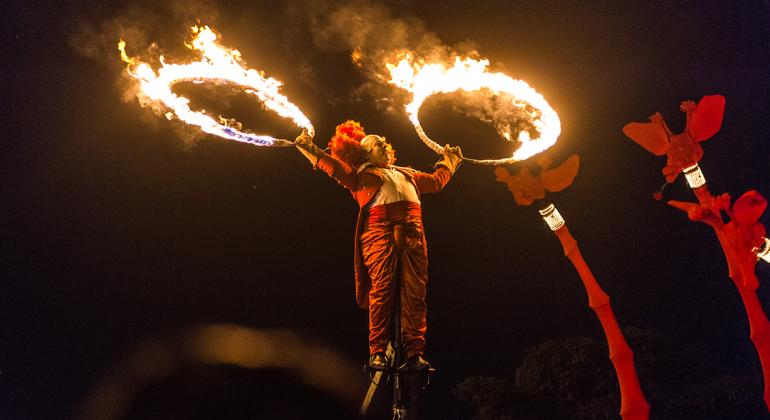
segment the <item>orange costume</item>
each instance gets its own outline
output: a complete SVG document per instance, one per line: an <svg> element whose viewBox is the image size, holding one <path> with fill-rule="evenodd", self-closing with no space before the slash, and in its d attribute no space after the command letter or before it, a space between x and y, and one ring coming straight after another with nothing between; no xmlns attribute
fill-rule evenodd
<svg viewBox="0 0 770 420"><path fill-rule="evenodd" d="M297 145L311 154L314 167L321 170L349 190L360 207L356 228L354 258L356 301L361 308L369 310L369 340L370 354L385 352L388 339L388 329L393 311L396 274L401 286L400 293L402 340L407 357L423 354L425 346L426 320L426 289L428 278L427 248L423 227L419 201L402 200L378 205L375 199L383 186L393 182L393 176L405 181L401 187L414 188L406 196L417 197L423 193L436 193L443 189L450 179L458 163L447 158L437 163L434 173L427 173L408 168L389 165L375 165L368 161L354 167L358 162L348 162L335 155L332 145L332 155L321 150L311 144ZM400 259L395 250L394 229L398 224L404 227L405 244ZM337 128L338 136L341 128L348 122ZM359 139L364 136L361 128Z"/></svg>

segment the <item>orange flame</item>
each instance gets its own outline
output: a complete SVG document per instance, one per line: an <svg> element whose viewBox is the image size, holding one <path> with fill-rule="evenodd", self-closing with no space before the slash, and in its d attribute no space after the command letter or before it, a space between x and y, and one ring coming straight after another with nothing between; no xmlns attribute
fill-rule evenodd
<svg viewBox="0 0 770 420"><path fill-rule="evenodd" d="M118 47L122 59L127 65L127 71L139 84L140 90L137 96L141 102L152 102L161 103L171 111L166 113L168 119L174 116L188 124L198 126L205 132L229 139L260 145L273 145L285 142L266 135L259 135L239 130L241 124L234 120L220 117L218 122L205 113L191 110L189 106L189 99L175 94L171 88L174 84L186 81L200 82L229 83L241 86L245 92L254 95L267 107L283 117L291 120L295 125L306 130L313 137L314 130L310 120L280 92L281 81L264 76L261 72L243 66L240 52L220 46L217 42L217 35L207 26L195 26L190 29L194 35L192 42L184 44L189 48L202 54L202 58L198 61L185 64L167 64L161 55L161 67L156 71L148 64L126 54L124 41L120 40Z"/></svg>
<svg viewBox="0 0 770 420"><path fill-rule="evenodd" d="M505 159L477 161L486 164L503 164L523 160L543 151L555 144L561 132L560 118L544 98L524 81L514 79L502 73L493 73L488 71L489 60L456 57L453 64L415 62L411 55L407 55L396 64L387 63L386 67L390 74L390 83L408 91L412 94L412 100L406 107L407 113L421 139L433 150L440 154L442 148L426 135L420 124L418 116L421 106L429 96L439 93L448 93L460 90L470 92L486 89L495 94L506 93L514 96L513 105L522 109L528 104L538 111L526 113L539 136L531 139L529 131L523 130L518 133L518 140L521 144L510 158ZM510 140L511 133L502 133L506 140Z"/></svg>

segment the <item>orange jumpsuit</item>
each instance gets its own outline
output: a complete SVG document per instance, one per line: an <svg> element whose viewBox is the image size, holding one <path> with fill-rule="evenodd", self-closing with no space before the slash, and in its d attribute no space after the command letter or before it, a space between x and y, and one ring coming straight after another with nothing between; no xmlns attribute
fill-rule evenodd
<svg viewBox="0 0 770 420"><path fill-rule="evenodd" d="M319 159L316 166L349 190L361 208L356 226L354 259L356 294L356 300L359 306L369 310L369 340L370 354L386 351L390 321L393 309L394 277L396 267L400 267L402 341L408 357L424 352L425 345L426 319L427 251L419 204L406 201L402 201L368 208L367 205L377 193L384 181L374 168L365 167L359 172L325 152ZM438 192L447 184L452 175L452 171L440 163L432 174L395 166L415 188L418 194ZM394 249L395 245L393 230L398 223L405 226L405 247L398 264Z"/></svg>

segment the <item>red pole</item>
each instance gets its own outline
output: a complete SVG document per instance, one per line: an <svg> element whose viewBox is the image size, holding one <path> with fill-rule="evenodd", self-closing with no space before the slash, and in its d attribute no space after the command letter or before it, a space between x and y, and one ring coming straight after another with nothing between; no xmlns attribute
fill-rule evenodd
<svg viewBox="0 0 770 420"><path fill-rule="evenodd" d="M620 389L621 399L620 415L625 420L649 420L649 405L640 387L633 358L633 352L627 343L618 324L610 304L610 297L602 290L581 254L576 240L571 234L563 220L554 207L549 212L550 206L546 209L540 211L561 243L566 257L570 260L577 271L587 292L589 305L594 311L599 319L606 337L609 349L609 358L612 363L617 375Z"/></svg>
<svg viewBox="0 0 770 420"><path fill-rule="evenodd" d="M738 290L745 308L750 328L750 338L758 354L763 374L763 381L764 387L763 398L768 409L770 411L770 371L770 324L756 293L759 283L755 273L755 268L757 257L752 250L742 249L730 238L725 230L725 226L717 226L711 225L715 232L728 264L729 276ZM705 184L693 190L701 206L708 206L712 197Z"/></svg>
<svg viewBox="0 0 770 420"><path fill-rule="evenodd" d="M755 267L758 257L753 249L747 249L738 238L740 232L736 231L737 227L725 225L719 209L713 208L715 199L708 190L708 186L699 168L696 163L690 168L686 169L685 173L688 183L701 206L712 211L717 217L716 221L706 223L714 229L728 265L729 276L738 290L745 308L750 328L750 338L758 354L763 374L763 381L764 387L763 398L769 412L770 410L770 362L770 324L756 293L759 283L755 273ZM735 225L735 221L729 223Z"/></svg>
<svg viewBox="0 0 770 420"><path fill-rule="evenodd" d="M763 373L764 390L763 397L766 405L770 412L770 390L767 385L770 381L770 324L758 299L756 293L756 289L752 289L745 287L741 287L735 282L744 304L749 322L750 332L750 338L758 354Z"/></svg>

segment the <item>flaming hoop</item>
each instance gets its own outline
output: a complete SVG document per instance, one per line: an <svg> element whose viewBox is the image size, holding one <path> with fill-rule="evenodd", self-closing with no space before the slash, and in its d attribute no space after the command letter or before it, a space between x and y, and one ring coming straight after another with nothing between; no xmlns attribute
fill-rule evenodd
<svg viewBox="0 0 770 420"><path fill-rule="evenodd" d="M523 81L514 79L502 73L488 73L489 60L478 60L456 57L453 66L449 67L438 63L415 63L409 54L397 64L385 64L391 75L390 83L406 90L412 94L412 102L406 106L406 111L420 138L426 145L437 153L441 153L442 147L428 137L421 125L418 116L420 108L429 96L439 93L449 93L458 91L475 92L484 89L494 94L510 94L513 98L512 105L519 108L539 135L533 139L528 130L519 131L517 140L521 144L511 157L500 159L465 159L475 163L490 165L502 165L524 160L551 147L556 141L561 132L560 120L557 114L543 97ZM507 141L511 141L511 132L500 133Z"/></svg>
<svg viewBox="0 0 770 420"><path fill-rule="evenodd" d="M141 104L161 103L170 111L165 114L170 120L175 116L185 123L199 127L204 132L228 139L260 146L291 146L293 142L266 135L261 135L241 130L241 124L234 120L218 117L218 121L202 111L193 111L189 105L190 100L173 92L172 85L182 82L204 83L208 82L233 84L241 87L244 92L255 96L268 108L285 118L289 119L297 126L314 136L314 129L308 118L278 90L283 83L275 79L263 76L262 72L244 67L239 51L226 48L217 44L217 35L207 26L195 26L191 28L194 37L187 47L202 54L201 60L186 64L168 64L160 57L161 66L156 73L150 65L126 54L124 41L120 40L118 47L122 59L127 65L127 71L139 84L140 89L137 96Z"/></svg>

